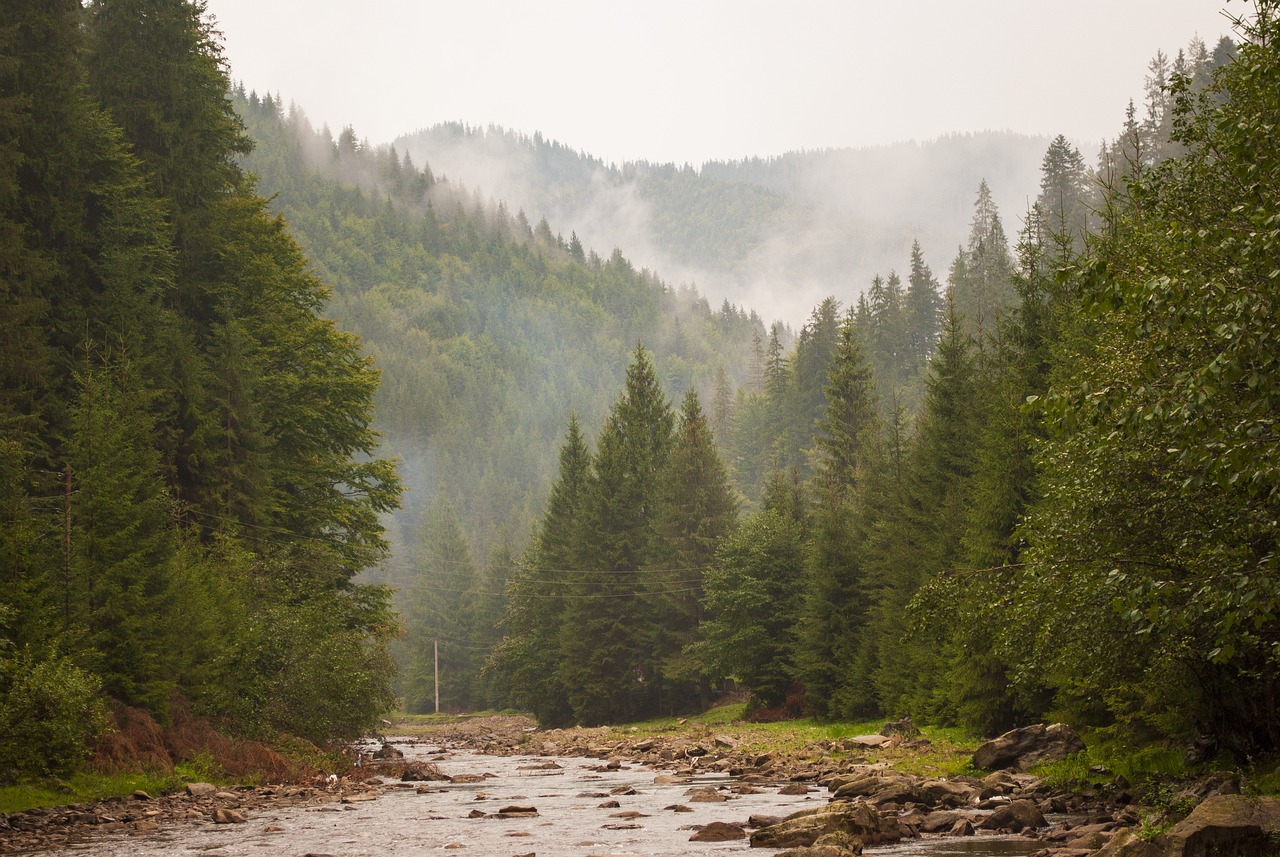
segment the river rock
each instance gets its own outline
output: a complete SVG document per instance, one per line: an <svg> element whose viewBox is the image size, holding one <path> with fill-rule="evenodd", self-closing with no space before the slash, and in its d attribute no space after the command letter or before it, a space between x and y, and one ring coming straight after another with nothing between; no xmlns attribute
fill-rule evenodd
<svg viewBox="0 0 1280 857"><path fill-rule="evenodd" d="M981 779L981 797L985 799L997 795L1007 795L1011 793L1017 788L1018 784L1013 775L1007 771L998 770Z"/></svg>
<svg viewBox="0 0 1280 857"><path fill-rule="evenodd" d="M1006 830L1017 832L1044 827L1047 823L1039 808L1029 800L1019 799L1010 802L994 811L980 822L979 827L985 830Z"/></svg>
<svg viewBox="0 0 1280 857"><path fill-rule="evenodd" d="M887 841L896 841L899 835L895 825L892 829L885 829L878 813L865 803L840 801L789 815L780 823L757 830L751 836L751 847L789 848L811 846L822 836L829 833L844 833L857 837L867 845Z"/></svg>
<svg viewBox="0 0 1280 857"><path fill-rule="evenodd" d="M914 787L916 779L902 774L877 772L858 775L848 779L832 779L829 784L837 787L833 789L833 799L844 799L869 796L888 789L900 790Z"/></svg>
<svg viewBox="0 0 1280 857"><path fill-rule="evenodd" d="M380 748L372 754L372 758L379 760L394 760L404 758L404 753L389 743L384 742Z"/></svg>
<svg viewBox="0 0 1280 857"><path fill-rule="evenodd" d="M857 857L862 854L863 850L862 842L858 838L845 833L829 833L820 837L813 845L790 849L780 853L777 857Z"/></svg>
<svg viewBox="0 0 1280 857"><path fill-rule="evenodd" d="M728 800L727 796L721 793L715 788L711 786L693 787L686 792L690 802L724 802Z"/></svg>
<svg viewBox="0 0 1280 857"><path fill-rule="evenodd" d="M973 767L986 770L1002 769L1024 771L1042 761L1064 759L1084 749L1084 743L1069 725L1059 723L1050 725L1038 724L1012 730L980 746L973 756Z"/></svg>
<svg viewBox="0 0 1280 857"><path fill-rule="evenodd" d="M851 851L835 845L816 845L789 849L778 853L777 857L855 857L862 851Z"/></svg>
<svg viewBox="0 0 1280 857"><path fill-rule="evenodd" d="M887 722L882 728L880 734L887 737L895 735L899 735L906 739L911 739L919 737L921 733L918 727L917 728L908 714L900 720Z"/></svg>
<svg viewBox="0 0 1280 857"><path fill-rule="evenodd" d="M690 837L689 841L698 842L721 842L737 840L746 838L746 834L740 826L722 822L712 822L704 826Z"/></svg>
<svg viewBox="0 0 1280 857"><path fill-rule="evenodd" d="M1280 834L1280 798L1272 797L1252 798L1240 795L1218 795L1209 798L1198 806L1184 819L1158 839L1168 857L1207 857L1212 854L1248 855L1274 853L1272 838Z"/></svg>
<svg viewBox="0 0 1280 857"><path fill-rule="evenodd" d="M219 790L217 786L209 783L199 782L187 783L185 788L186 794L192 797L201 798L212 796Z"/></svg>
<svg viewBox="0 0 1280 857"><path fill-rule="evenodd" d="M247 823L247 819L245 815L235 810L223 808L215 808L212 814L212 819L215 824Z"/></svg>
<svg viewBox="0 0 1280 857"><path fill-rule="evenodd" d="M972 804L978 795L978 790L968 784L947 780L936 779L925 781L918 786L916 793L922 802L934 806L941 805L956 807Z"/></svg>
<svg viewBox="0 0 1280 857"><path fill-rule="evenodd" d="M922 833L939 833L952 827L961 820L968 820L967 816L954 811L936 811L930 813L920 820L918 827Z"/></svg>
<svg viewBox="0 0 1280 857"><path fill-rule="evenodd" d="M425 767L411 766L405 769L400 776L400 781L406 782L448 781L450 778L442 773L434 766Z"/></svg>
<svg viewBox="0 0 1280 857"><path fill-rule="evenodd" d="M1239 774L1231 773L1214 773L1196 781L1181 790L1175 795L1175 799L1192 803L1199 803L1214 795L1233 794L1238 794L1242 791Z"/></svg>

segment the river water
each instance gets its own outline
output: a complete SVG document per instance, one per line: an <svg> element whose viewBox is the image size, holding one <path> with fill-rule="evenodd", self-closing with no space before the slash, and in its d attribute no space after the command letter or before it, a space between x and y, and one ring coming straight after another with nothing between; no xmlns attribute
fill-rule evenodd
<svg viewBox="0 0 1280 857"><path fill-rule="evenodd" d="M429 783L430 793L418 794L414 784L387 783L386 792L375 800L346 804L324 803L251 812L247 824L181 824L146 836L120 834L94 838L76 849L107 857L142 857L178 855L197 857L263 857L267 855L354 857L391 855L468 854L504 857L535 854L539 857L599 857L621 855L652 857L752 852L746 840L717 843L689 842L694 826L714 822L745 822L750 815L781 815L828 800L827 790L814 787L808 795L778 795L779 784L758 786L759 794L733 794L734 779L710 772L683 784L655 784L655 771L629 765L615 771L594 771L600 761L580 758L500 757L444 750L429 744L398 743L409 761L432 761L448 776L492 774L476 784ZM985 837L919 840L868 852L887 857L1019 857L1042 847L1032 839ZM477 810L491 816L509 805L534 806L538 816L521 818L467 817ZM711 787L729 799L724 802L697 802L688 793L691 787ZM678 812L667 807L679 804L692 811ZM552 761L559 769L535 769ZM614 800L619 806L600 806Z"/></svg>

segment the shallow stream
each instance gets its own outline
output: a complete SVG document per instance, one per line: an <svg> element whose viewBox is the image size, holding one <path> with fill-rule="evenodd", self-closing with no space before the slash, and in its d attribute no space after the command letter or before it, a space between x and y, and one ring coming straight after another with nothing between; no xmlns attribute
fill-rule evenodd
<svg viewBox="0 0 1280 857"><path fill-rule="evenodd" d="M778 795L779 784L758 786L759 794L732 794L727 790L736 781L723 774L702 774L689 783L655 785L655 771L628 765L617 771L594 771L601 761L581 758L501 757L443 750L436 745L395 742L410 762L433 762L448 776L492 774L479 783L428 783L431 792L419 795L416 783L388 783L384 794L375 800L341 804L332 802L251 812L245 824L187 823L144 835L112 834L72 848L107 857L150 857L154 855L200 855L204 857L261 857L267 855L354 857L459 853L503 857L535 854L539 857L596 857L628 855L655 857L752 852L746 839L720 843L689 842L694 827L713 822L745 822L750 815L782 815L827 800L827 790L814 787L808 795ZM886 857L1021 857L1042 847L1032 839L981 836L967 839L916 840L867 852ZM476 809L490 816L509 805L536 806L538 816L517 818L467 817ZM688 792L693 786L712 787L729 798L724 802L694 802ZM689 808L685 813L666 808L678 804ZM559 769L537 769L553 761ZM600 805L616 800L618 807ZM756 855L776 853L757 849Z"/></svg>

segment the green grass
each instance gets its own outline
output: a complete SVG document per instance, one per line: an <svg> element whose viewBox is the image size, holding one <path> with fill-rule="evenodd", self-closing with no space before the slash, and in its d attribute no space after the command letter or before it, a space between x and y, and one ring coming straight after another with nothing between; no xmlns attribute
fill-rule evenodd
<svg viewBox="0 0 1280 857"><path fill-rule="evenodd" d="M107 798L129 796L136 790L142 790L154 795L182 788L186 781L176 772L171 774L130 774L109 776L87 773L76 774L70 780L2 787L0 791L0 813L13 813L36 807L90 803Z"/></svg>

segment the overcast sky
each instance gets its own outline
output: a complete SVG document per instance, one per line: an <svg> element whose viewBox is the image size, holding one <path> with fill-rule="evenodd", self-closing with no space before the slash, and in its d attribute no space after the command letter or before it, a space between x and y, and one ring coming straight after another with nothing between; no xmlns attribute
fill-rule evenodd
<svg viewBox="0 0 1280 857"><path fill-rule="evenodd" d="M640 159L689 163L807 149L930 139L946 133L1004 129L1037 134L1064 133L1085 146L1091 161L1098 141L1117 132L1129 96L1140 100L1147 61L1161 48L1171 55L1198 34L1211 47L1230 27L1221 10L1243 15L1249 5L1237 0L936 0L643 0L459 0L450 4L417 0L207 0L219 24L233 79L299 104L317 127L326 122L335 132L348 124L374 144L445 120L499 126L547 136L612 162Z"/></svg>

